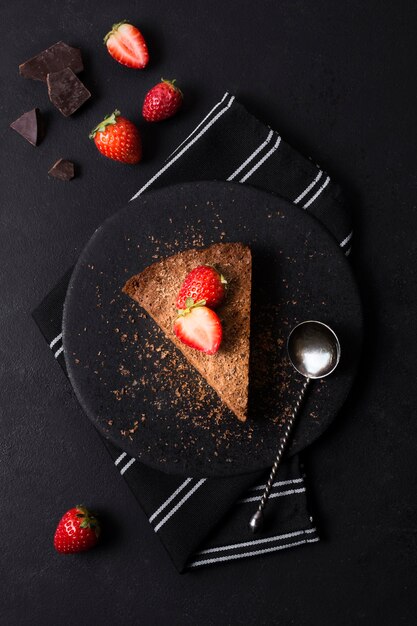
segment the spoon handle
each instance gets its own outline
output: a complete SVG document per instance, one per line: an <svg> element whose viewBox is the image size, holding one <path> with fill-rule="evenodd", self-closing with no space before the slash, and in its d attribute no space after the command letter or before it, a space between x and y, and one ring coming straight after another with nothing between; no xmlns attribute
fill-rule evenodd
<svg viewBox="0 0 417 626"><path fill-rule="evenodd" d="M280 442L276 458L273 465L264 491L257 510L250 520L249 526L253 533L260 529L263 522L263 511L268 501L275 477L278 468L290 434L304 397L310 379L307 377L302 387L290 417L286 424L284 432Z"/></svg>

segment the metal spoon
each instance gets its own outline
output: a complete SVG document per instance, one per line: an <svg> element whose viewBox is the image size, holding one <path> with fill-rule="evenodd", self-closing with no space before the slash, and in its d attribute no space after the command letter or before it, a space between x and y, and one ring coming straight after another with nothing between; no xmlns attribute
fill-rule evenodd
<svg viewBox="0 0 417 626"><path fill-rule="evenodd" d="M258 508L248 524L253 533L259 530L263 522L263 512L267 503L278 467L307 388L311 380L324 378L334 371L340 361L340 343L334 331L324 323L317 321L304 321L293 328L287 340L287 353L292 366L306 379L300 392L280 442L278 452Z"/></svg>

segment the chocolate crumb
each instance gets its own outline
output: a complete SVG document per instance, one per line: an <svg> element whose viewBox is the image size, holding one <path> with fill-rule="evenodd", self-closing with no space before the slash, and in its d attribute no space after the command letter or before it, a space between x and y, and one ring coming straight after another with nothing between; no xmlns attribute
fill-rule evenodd
<svg viewBox="0 0 417 626"><path fill-rule="evenodd" d="M74 178L75 174L74 164L67 160L61 158L57 161L53 165L48 172L49 175L58 179L65 181L69 181Z"/></svg>

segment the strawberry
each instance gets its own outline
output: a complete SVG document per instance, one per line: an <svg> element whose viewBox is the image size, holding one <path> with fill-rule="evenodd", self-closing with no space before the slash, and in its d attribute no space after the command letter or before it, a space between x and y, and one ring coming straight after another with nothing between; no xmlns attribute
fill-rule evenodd
<svg viewBox="0 0 417 626"><path fill-rule="evenodd" d="M149 60L149 54L146 43L142 34L136 27L124 21L112 25L112 30L105 36L104 41L111 56L121 64L131 68L142 69L146 66Z"/></svg>
<svg viewBox="0 0 417 626"><path fill-rule="evenodd" d="M142 114L145 120L149 122L155 122L164 120L173 116L181 107L183 99L183 95L180 89L174 85L175 79L171 81L160 79L162 81L149 90L145 97L142 110Z"/></svg>
<svg viewBox="0 0 417 626"><path fill-rule="evenodd" d="M60 553L76 553L88 550L96 545L100 534L100 528L97 520L84 506L76 506L65 513L57 527L54 538L54 547Z"/></svg>
<svg viewBox="0 0 417 626"><path fill-rule="evenodd" d="M215 354L218 350L220 346L222 338L222 326L219 318L215 312L204 305L204 300L196 303L190 298L186 302L186 308L180 311L173 328L175 335L186 345L190 347L201 351L209 355Z"/></svg>
<svg viewBox="0 0 417 626"><path fill-rule="evenodd" d="M185 308L185 303L187 298L192 298L195 303L204 299L206 307L215 308L220 305L224 298L226 289L227 281L214 267L206 265L202 265L193 269L186 277L181 287L176 300L176 307L180 310Z"/></svg>
<svg viewBox="0 0 417 626"><path fill-rule="evenodd" d="M139 132L135 125L130 121L120 116L120 112L116 110L93 129L89 135L90 139L94 139L95 144L99 151L106 157L129 164L136 164L141 160L142 154L141 140Z"/></svg>

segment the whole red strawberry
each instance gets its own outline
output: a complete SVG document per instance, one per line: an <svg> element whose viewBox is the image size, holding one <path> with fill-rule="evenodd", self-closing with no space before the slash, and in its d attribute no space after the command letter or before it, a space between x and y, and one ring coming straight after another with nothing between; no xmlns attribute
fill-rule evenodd
<svg viewBox="0 0 417 626"><path fill-rule="evenodd" d="M183 100L183 95L180 89L174 85L175 80L170 81L161 79L163 81L156 85L146 94L143 105L142 114L145 120L149 122L155 122L164 120L173 116L181 107Z"/></svg>
<svg viewBox="0 0 417 626"><path fill-rule="evenodd" d="M100 528L97 519L83 506L76 506L65 513L57 527L54 538L54 547L60 553L76 553L88 550L96 545L100 534Z"/></svg>
<svg viewBox="0 0 417 626"><path fill-rule="evenodd" d="M136 164L141 160L142 154L141 140L139 132L135 125L130 121L120 116L120 112L116 110L93 129L89 135L90 139L94 139L95 144L98 150L106 157L129 164Z"/></svg>
<svg viewBox="0 0 417 626"><path fill-rule="evenodd" d="M149 60L149 55L146 43L142 34L136 27L124 21L112 25L112 30L105 36L104 41L111 56L120 63L131 68L142 69L146 66Z"/></svg>
<svg viewBox="0 0 417 626"><path fill-rule="evenodd" d="M186 277L181 287L176 300L176 307L180 310L186 308L186 300L191 297L195 303L204 300L205 305L210 308L215 308L220 305L224 298L226 289L227 281L214 267L206 265L201 265L192 270Z"/></svg>

